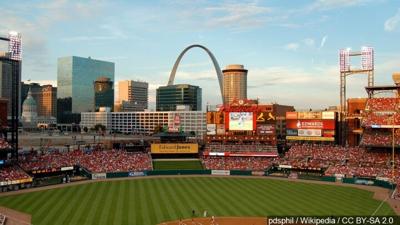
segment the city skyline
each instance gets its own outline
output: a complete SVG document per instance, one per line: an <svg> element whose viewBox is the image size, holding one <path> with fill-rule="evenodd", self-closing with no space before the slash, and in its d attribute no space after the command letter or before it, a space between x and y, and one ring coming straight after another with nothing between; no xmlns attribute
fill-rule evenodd
<svg viewBox="0 0 400 225"><path fill-rule="evenodd" d="M157 4L144 2L131 3L122 1L90 1L86 2L58 1L31 3L0 3L0 11L5 17L5 21L0 26L0 33L5 34L10 30L16 30L22 34L24 59L23 63L22 80L30 79L35 82L55 84L57 75L57 58L65 56L74 55L115 62L115 81L137 79L144 80L149 83L149 104L155 108L155 91L158 86L166 85L174 62L183 49L192 44L201 44L208 48L215 56L222 68L229 64L243 64L248 70L248 98L258 98L264 103L277 102L281 104L293 105L297 108L325 108L330 105L339 105L339 77L338 54L339 49L349 47L357 51L363 46L370 46L375 48L375 84L392 84L391 74L400 70L400 47L395 40L400 38L400 4L394 1L351 0L347 1L324 1L285 1L275 2L253 1L220 1L216 2L206 1L158 1ZM203 103L220 104L217 78L211 61L203 51L194 48L183 59L177 73L175 83L186 83L200 86L203 90ZM366 95L363 87L368 83L366 77L357 76L348 80L348 97L361 97Z"/></svg>

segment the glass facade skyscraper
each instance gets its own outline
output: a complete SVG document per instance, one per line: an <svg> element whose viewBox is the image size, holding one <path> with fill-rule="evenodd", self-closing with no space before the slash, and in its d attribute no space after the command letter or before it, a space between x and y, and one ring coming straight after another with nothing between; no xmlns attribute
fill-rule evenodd
<svg viewBox="0 0 400 225"><path fill-rule="evenodd" d="M179 84L175 85L171 85L159 87L157 90L156 101L156 111L175 111L177 105L188 105L191 111L201 111L202 101L202 89L199 87L186 84Z"/></svg>
<svg viewBox="0 0 400 225"><path fill-rule="evenodd" d="M79 123L80 118L79 113L93 111L94 101L94 95L93 82L97 80L100 77L107 77L113 82L114 80L115 64L111 62L103 61L90 58L85 58L74 56L70 56L68 57L63 57L58 59L57 82L58 89L57 93L58 105L57 113L58 111L58 122L63 123ZM68 105L64 104L68 103Z"/></svg>
<svg viewBox="0 0 400 225"><path fill-rule="evenodd" d="M113 83L109 78L105 77L99 77L94 83L94 99L95 97L94 104L94 111L99 111L100 107L107 107L111 109L109 110L113 110L114 102L114 92Z"/></svg>

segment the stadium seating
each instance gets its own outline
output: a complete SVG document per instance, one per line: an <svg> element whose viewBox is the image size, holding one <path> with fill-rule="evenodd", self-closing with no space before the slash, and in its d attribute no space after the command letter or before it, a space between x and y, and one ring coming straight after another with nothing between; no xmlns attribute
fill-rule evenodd
<svg viewBox="0 0 400 225"><path fill-rule="evenodd" d="M365 110L368 111L391 111L395 110L395 106L400 104L400 98L370 98L372 99L368 99L366 105Z"/></svg>
<svg viewBox="0 0 400 225"><path fill-rule="evenodd" d="M150 155L146 153L127 153L126 151L112 150L109 151L94 151L89 154L84 154L83 157L78 158L77 164L78 164L86 168L92 172L111 172L134 171L152 170Z"/></svg>
<svg viewBox="0 0 400 225"><path fill-rule="evenodd" d="M264 151L272 152L276 152L277 150L276 146L261 144L261 143L241 144L214 144L214 143L206 146L206 151L217 152L236 152L240 151L251 152L266 152Z"/></svg>
<svg viewBox="0 0 400 225"><path fill-rule="evenodd" d="M0 150L5 149L11 148L10 144L5 140L1 138L0 139Z"/></svg>
<svg viewBox="0 0 400 225"><path fill-rule="evenodd" d="M271 166L274 161L274 158L262 157L216 157L210 156L208 157L204 157L203 156L202 161L206 169L219 170L258 170L262 171L266 169Z"/></svg>
<svg viewBox="0 0 400 225"><path fill-rule="evenodd" d="M377 177L388 178L392 178L390 165L391 157L391 153L383 150L367 150L361 147L348 147L321 145L309 145L305 144L303 145L294 145L279 162L281 164L290 165L295 168L305 169L314 168L326 168L325 175L332 176L339 174L349 177L369 177L373 178ZM396 168L399 169L400 158L400 154L396 153Z"/></svg>
<svg viewBox="0 0 400 225"><path fill-rule="evenodd" d="M52 152L41 154L36 154L36 152L20 156L20 164L23 169L27 171L50 169L58 169L62 167L66 167L75 165L79 165L87 169L92 172L108 172L131 171L136 171L151 170L151 157L146 153L131 153L120 150L108 150L104 151L96 150L86 153L80 150L74 150L74 151L62 153L60 152Z"/></svg>
<svg viewBox="0 0 400 225"><path fill-rule="evenodd" d="M392 145L392 131L389 129L365 129L362 137L361 144L361 145L368 146L374 146L391 147ZM397 133L395 133L395 144L396 146L400 145L400 135Z"/></svg>
<svg viewBox="0 0 400 225"><path fill-rule="evenodd" d="M30 176L19 167L17 166L9 166L2 168L0 171L0 182L7 181L12 181L24 179L30 178Z"/></svg>

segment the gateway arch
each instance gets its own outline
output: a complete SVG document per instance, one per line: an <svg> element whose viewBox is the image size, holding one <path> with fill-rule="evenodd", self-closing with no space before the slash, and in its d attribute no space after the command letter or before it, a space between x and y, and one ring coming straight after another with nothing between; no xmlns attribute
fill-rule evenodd
<svg viewBox="0 0 400 225"><path fill-rule="evenodd" d="M203 46L201 45L195 44L187 47L181 52L176 61L170 74L168 85L173 85L177 69L182 58L186 52L192 48L200 48L202 49L208 54L212 61L218 78L221 95L222 103L223 101L223 76L220 68L218 63L216 59L210 50Z"/></svg>

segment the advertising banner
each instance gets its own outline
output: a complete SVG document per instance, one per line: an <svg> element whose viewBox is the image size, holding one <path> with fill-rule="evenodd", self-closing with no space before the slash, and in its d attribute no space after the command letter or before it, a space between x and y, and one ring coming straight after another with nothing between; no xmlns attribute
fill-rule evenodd
<svg viewBox="0 0 400 225"><path fill-rule="evenodd" d="M327 112L322 112L322 119L330 119L334 120L335 118L335 112L331 111Z"/></svg>
<svg viewBox="0 0 400 225"><path fill-rule="evenodd" d="M198 144L196 143L167 143L159 144L153 143L155 144L151 144L151 153L154 154L191 154L198 153Z"/></svg>
<svg viewBox="0 0 400 225"><path fill-rule="evenodd" d="M224 115L224 113L222 112L216 112L215 115L215 123L218 124L225 124Z"/></svg>
<svg viewBox="0 0 400 225"><path fill-rule="evenodd" d="M322 115L321 112L298 112L297 115L297 119L322 119Z"/></svg>
<svg viewBox="0 0 400 225"><path fill-rule="evenodd" d="M92 177L93 180L102 179L106 179L106 173L94 173L93 172Z"/></svg>
<svg viewBox="0 0 400 225"><path fill-rule="evenodd" d="M264 176L265 172L263 171L252 171L252 175L255 176Z"/></svg>
<svg viewBox="0 0 400 225"><path fill-rule="evenodd" d="M207 124L215 124L215 116L216 112L207 112Z"/></svg>
<svg viewBox="0 0 400 225"><path fill-rule="evenodd" d="M143 172L129 172L128 175L130 177L145 176L145 173Z"/></svg>
<svg viewBox="0 0 400 225"><path fill-rule="evenodd" d="M229 176L230 174L230 170L212 170L211 173L211 175L218 175Z"/></svg>
<svg viewBox="0 0 400 225"><path fill-rule="evenodd" d="M62 166L61 171L64 171L73 170L73 166L69 166L71 167L63 167Z"/></svg>
<svg viewBox="0 0 400 225"><path fill-rule="evenodd" d="M317 137L321 137L322 135L322 133L320 129L299 129L298 132L298 136Z"/></svg>
<svg viewBox="0 0 400 225"><path fill-rule="evenodd" d="M287 129L286 132L287 136L298 136L298 131L294 129Z"/></svg>
<svg viewBox="0 0 400 225"><path fill-rule="evenodd" d="M216 134L219 135L225 135L225 125L223 124L217 124L216 129Z"/></svg>
<svg viewBox="0 0 400 225"><path fill-rule="evenodd" d="M319 137L303 136L286 136L286 140L297 140L314 141L334 141L334 137Z"/></svg>
<svg viewBox="0 0 400 225"><path fill-rule="evenodd" d="M274 134L275 132L275 125L271 124L258 124L257 127L257 133L260 135L267 135Z"/></svg>
<svg viewBox="0 0 400 225"><path fill-rule="evenodd" d="M207 124L207 135L216 135L216 124Z"/></svg>
<svg viewBox="0 0 400 225"><path fill-rule="evenodd" d="M293 119L297 119L297 112L286 112L286 119L289 120Z"/></svg>
<svg viewBox="0 0 400 225"><path fill-rule="evenodd" d="M323 136L326 137L334 137L335 135L335 130L323 130Z"/></svg>
<svg viewBox="0 0 400 225"><path fill-rule="evenodd" d="M335 128L335 120L287 120L286 124L286 128L289 129L315 129L334 130Z"/></svg>

